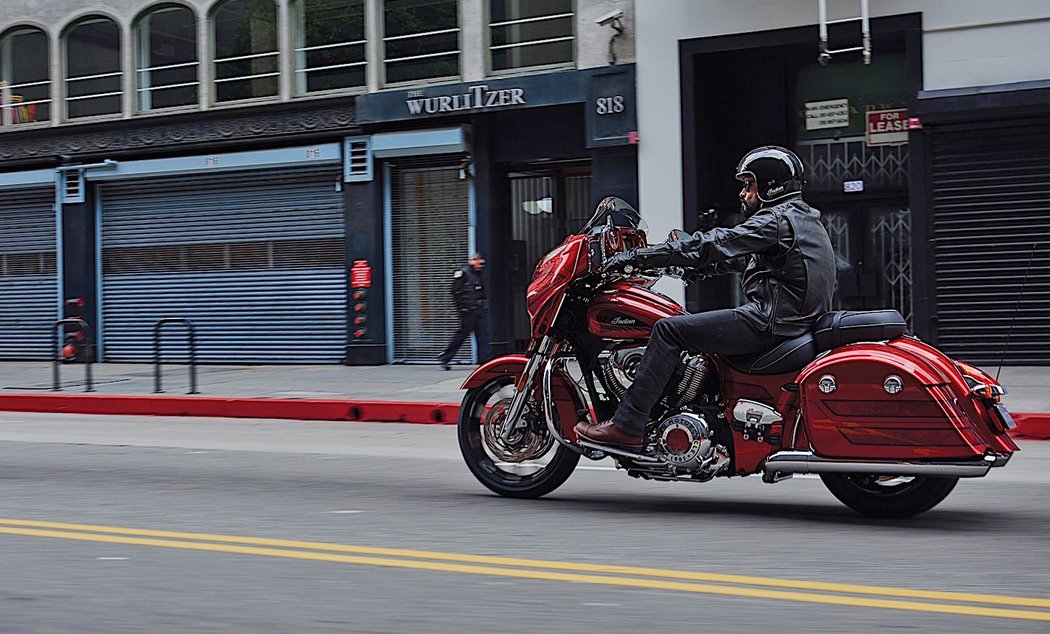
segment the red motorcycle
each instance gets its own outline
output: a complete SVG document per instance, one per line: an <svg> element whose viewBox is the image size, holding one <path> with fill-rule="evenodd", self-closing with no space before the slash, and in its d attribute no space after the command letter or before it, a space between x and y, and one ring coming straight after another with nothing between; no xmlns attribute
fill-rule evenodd
<svg viewBox="0 0 1050 634"><path fill-rule="evenodd" d="M481 366L466 380L458 427L459 446L470 470L487 488L506 497L535 498L553 491L571 475L581 456L594 460L610 457L629 475L643 479L704 482L713 478L761 474L764 482L775 483L797 474L818 474L831 493L848 507L868 516L902 518L927 511L949 495L960 477L980 477L1005 464L1018 448L1006 432L1015 425L1000 399L1005 390L996 380L974 367L951 359L907 332L905 321L896 311L834 312L821 316L812 331L754 356L738 357L683 353L673 378L649 417L643 449L633 450L595 444L574 434L576 422L608 420L633 379L656 320L685 313L678 303L649 289L661 275L683 276L681 269L603 273L603 265L611 255L647 245L646 227L638 212L619 198L605 198L580 233L569 237L538 264L526 295L533 336L524 355L501 356Z"/></svg>

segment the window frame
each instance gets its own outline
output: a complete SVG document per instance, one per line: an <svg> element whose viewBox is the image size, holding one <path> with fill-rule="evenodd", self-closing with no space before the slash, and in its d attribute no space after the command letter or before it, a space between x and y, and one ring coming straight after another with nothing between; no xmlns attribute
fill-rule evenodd
<svg viewBox="0 0 1050 634"><path fill-rule="evenodd" d="M124 68L123 32L119 20L109 15L98 12L77 18L63 28L60 37L60 65L61 115L59 121L65 123L118 119L124 116L125 75ZM69 37L77 29L87 24L102 21L111 22L117 29L117 48L118 70L112 72L69 78ZM115 112L73 117L69 117L69 101L119 96L119 109ZM120 90L89 95L69 96L69 81L81 81L91 79L101 79L114 76L119 77Z"/></svg>
<svg viewBox="0 0 1050 634"><path fill-rule="evenodd" d="M8 85L3 89L9 92L14 89L39 86L47 86L46 98L20 103L18 107L44 103L48 104L48 119L20 123L13 122L9 126L3 123L4 110L0 109L0 130L7 130L26 129L26 127L45 127L50 126L55 118L55 91L54 78L51 72L52 68L52 38L47 29L33 24L15 24L4 30L0 35L0 48L11 38L23 33L36 32L43 33L45 40L45 55L44 66L47 79L41 81ZM13 52L10 56L12 65L16 65L18 61ZM2 69L0 69L0 79L2 79Z"/></svg>
<svg viewBox="0 0 1050 634"><path fill-rule="evenodd" d="M463 80L463 13L460 0L455 0L457 12L457 26L453 29L442 29L406 35L386 37L386 15L385 6L386 0L374 0L378 6L378 19L379 31L377 35L379 54L379 83L381 87L387 88L453 83ZM459 57L457 66L458 70L457 74L430 78L393 82L387 82L387 68L386 43L388 39L395 40L452 32L457 31L457 49L453 52ZM446 52L401 58L394 58L394 61L403 61L413 59L420 59L452 54L452 52Z"/></svg>
<svg viewBox="0 0 1050 634"><path fill-rule="evenodd" d="M224 58L220 60L217 56L217 33L215 16L220 8L232 0L219 0L212 5L207 13L208 37L208 61L210 73L207 89L207 99L210 107L218 108L248 105L255 103L270 103L281 100L284 61L282 55L282 7L274 0L267 0L273 5L275 17L275 50L271 52ZM240 81L269 76L277 77L276 94L265 96L256 96L237 99L218 100L218 82ZM237 61L243 59L259 58L268 56L276 56L276 72L233 78L218 79L216 69L219 62Z"/></svg>
<svg viewBox="0 0 1050 634"><path fill-rule="evenodd" d="M133 86L133 111L137 114L162 113L167 112L200 109L203 95L201 76L202 62L200 58L199 27L201 18L191 6L179 3L161 3L148 8L139 14L132 27L132 40L135 70ZM158 12L183 9L190 12L194 26L194 61L157 67L141 67L144 48L142 39L144 32L148 33L148 19ZM142 72L192 66L196 68L195 81L172 85L162 86L156 89L174 88L195 85L197 90L195 103L172 106L143 108L142 104L143 92L155 90L154 86L142 87ZM152 92L150 98L152 102Z"/></svg>
<svg viewBox="0 0 1050 634"><path fill-rule="evenodd" d="M367 92L369 80L369 65L373 63L370 52L369 23L368 24L369 4L376 0L363 0L362 4L363 14L364 40L314 46L310 47L305 46L305 5L310 0L293 0L289 5L289 15L292 22L292 98L303 98L339 94L362 94ZM308 73L312 71L351 67L360 66L364 68L364 79L361 85L311 91L306 88L308 81ZM342 46L359 45L363 45L364 61L316 68L307 68L305 63L305 52ZM300 66L300 57L304 60ZM303 88L299 89L301 81Z"/></svg>
<svg viewBox="0 0 1050 634"><path fill-rule="evenodd" d="M531 74L559 70L576 69L578 61L578 42L577 21L578 13L577 0L570 0L571 6L570 12L517 20L509 20L498 23L492 23L492 0L484 0L484 67L486 77L498 77ZM492 62L492 30L493 26L503 26L518 23L525 23L542 21L571 15L572 31L572 59L567 62L560 62L548 64L524 66L498 70L494 70ZM500 45L496 48L505 49L559 41L565 41L570 38L563 37L528 42L523 44Z"/></svg>

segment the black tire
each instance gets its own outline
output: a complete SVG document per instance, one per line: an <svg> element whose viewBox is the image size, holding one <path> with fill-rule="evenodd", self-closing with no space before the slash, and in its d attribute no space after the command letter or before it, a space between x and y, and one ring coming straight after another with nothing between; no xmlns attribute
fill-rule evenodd
<svg viewBox="0 0 1050 634"><path fill-rule="evenodd" d="M942 501L956 486L958 478L915 477L903 479L875 476L835 474L820 474L823 483L837 499L850 508L868 517L901 519L914 516L929 510Z"/></svg>
<svg viewBox="0 0 1050 634"><path fill-rule="evenodd" d="M515 498L538 498L556 489L566 481L574 470L580 458L579 454L554 441L553 456L546 465L534 473L523 475L507 472L498 467L483 445L481 425L481 412L489 399L514 381L516 377L506 375L494 379L477 388L468 390L461 405L458 426L458 436L461 452L469 469L482 484L499 495Z"/></svg>

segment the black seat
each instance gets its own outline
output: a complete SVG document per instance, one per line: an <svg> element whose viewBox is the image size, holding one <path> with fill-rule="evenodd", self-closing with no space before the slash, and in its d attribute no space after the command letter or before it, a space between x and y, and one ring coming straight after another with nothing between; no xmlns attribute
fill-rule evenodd
<svg viewBox="0 0 1050 634"><path fill-rule="evenodd" d="M813 333L806 333L798 337L787 340L767 350L751 355L745 355L730 357L722 357L732 367L745 373L759 375L787 373L800 369L814 359L818 353Z"/></svg>
<svg viewBox="0 0 1050 634"><path fill-rule="evenodd" d="M812 332L785 341L769 349L752 355L728 356L722 357L731 367L749 374L764 375L780 374L797 371L807 365L820 353L852 343L889 340L907 333L907 323L897 310L880 310L876 311L835 311L824 314L815 322Z"/></svg>
<svg viewBox="0 0 1050 634"><path fill-rule="evenodd" d="M889 309L874 311L835 311L823 314L816 322L813 331L818 352L823 352L852 343L863 342L884 341L901 336L907 332L907 325L902 315L896 310Z"/></svg>

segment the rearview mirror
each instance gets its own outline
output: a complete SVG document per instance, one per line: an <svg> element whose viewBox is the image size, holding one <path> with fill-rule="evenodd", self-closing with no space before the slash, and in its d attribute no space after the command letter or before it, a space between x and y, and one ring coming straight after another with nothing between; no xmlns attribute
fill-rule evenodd
<svg viewBox="0 0 1050 634"><path fill-rule="evenodd" d="M685 239L688 235L683 230L679 229L673 229L669 232L667 240L670 241L680 241Z"/></svg>

